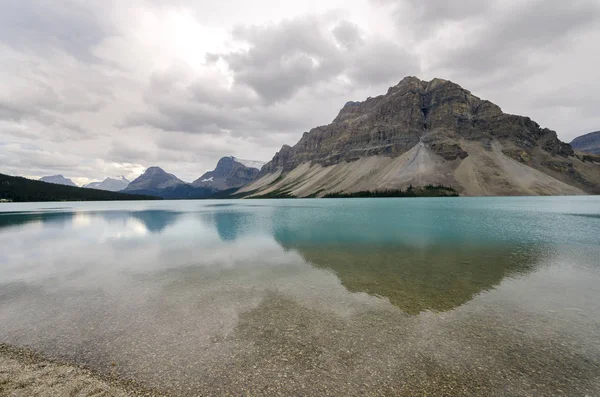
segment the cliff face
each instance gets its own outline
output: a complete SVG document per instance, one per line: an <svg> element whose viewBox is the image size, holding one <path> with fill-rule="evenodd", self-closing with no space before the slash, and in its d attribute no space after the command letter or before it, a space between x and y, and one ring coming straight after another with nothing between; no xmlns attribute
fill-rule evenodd
<svg viewBox="0 0 600 397"><path fill-rule="evenodd" d="M317 127L305 133L295 147L285 146L262 168L259 180L242 190L247 191L267 192L276 190L302 196L338 191L398 189L432 183L455 187L461 194L472 195L519 194L555 194L600 193L600 173L598 165L577 158L571 146L559 140L555 132L541 127L529 118L503 113L499 107L488 101L480 99L458 85L449 81L438 79L427 82L414 77L407 77L383 95L360 102L347 102L330 125ZM268 177L280 172L278 179Z"/></svg>

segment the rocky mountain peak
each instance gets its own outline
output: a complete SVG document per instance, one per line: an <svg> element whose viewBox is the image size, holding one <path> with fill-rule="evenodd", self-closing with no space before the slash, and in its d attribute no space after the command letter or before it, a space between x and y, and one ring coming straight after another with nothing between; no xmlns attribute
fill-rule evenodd
<svg viewBox="0 0 600 397"><path fill-rule="evenodd" d="M489 142L493 139L510 139L525 149L534 147L542 138L546 149L554 154L571 155L568 145L561 143L554 132L542 129L528 118L504 114L498 106L475 96L469 91L450 81L437 78L428 82L412 76L403 79L395 86L390 88L386 94L368 99L362 102L347 102L331 124L315 128L305 134L294 148L284 148L274 156L273 160L263 168L263 173L278 168L289 170L306 161L316 162L324 165L335 164L341 161L350 161L368 155L398 156L421 142L427 143L435 152L446 158L464 157L467 153L456 140L462 139Z"/></svg>
<svg viewBox="0 0 600 397"><path fill-rule="evenodd" d="M184 184L186 183L175 176L175 175L168 173L158 166L153 166L146 169L146 171L127 186L126 190L130 191L133 190L162 189Z"/></svg>
<svg viewBox="0 0 600 397"><path fill-rule="evenodd" d="M254 166L262 165L261 161L241 160L233 156L227 156L222 158L218 161L215 169L204 174L191 184L196 187L207 187L218 191L225 190L242 186L254 180L259 173L259 169Z"/></svg>
<svg viewBox="0 0 600 397"><path fill-rule="evenodd" d="M157 166L154 166L147 168L144 174L149 175L164 174L168 174L163 169Z"/></svg>
<svg viewBox="0 0 600 397"><path fill-rule="evenodd" d="M317 127L303 134L297 144L292 147L285 145L261 171L260 180L246 189L263 189L261 183L274 184L269 189L292 186L292 181L284 176L301 165L312 172L340 165L345 170L339 181L331 175L321 184L305 181L306 188L293 194L309 194L330 189L357 189L360 183L350 183L350 170L365 161L384 164L406 157L407 177L391 177L400 171L390 168L378 183L377 188L406 188L405 184L445 183L461 192L469 179L463 174L476 164L483 169L485 164L495 164L500 167L514 161L527 167L524 173L531 176L524 178L514 169L506 172L513 180L512 185L521 187L505 191L527 194L535 189L526 184L540 177L536 172L549 175L557 181L547 181L547 188L538 188L539 192L574 192L579 190L595 191L596 169L587 165L580 165L580 171L576 171L573 161L574 152L570 145L560 141L554 131L541 127L529 118L503 113L499 106L481 99L459 85L448 80L436 78L430 81L423 81L413 75L403 79L384 94L360 102L348 101L331 124ZM377 179L372 176L378 170L364 170L360 169L357 175L365 189L370 189ZM469 195L502 190L497 186L481 187L490 182L482 182L477 187L469 186ZM467 164L457 171L459 176L449 175L462 163ZM572 191L559 184L564 182L576 186ZM485 176L485 181L492 181L493 177ZM328 186L337 180L337 187ZM293 173L294 178L302 173Z"/></svg>
<svg viewBox="0 0 600 397"><path fill-rule="evenodd" d="M286 144L284 144L280 150L274 155L273 159L262 167L260 175L262 175L274 172L279 168L283 169L284 168L289 167L290 162L294 154L294 148ZM307 135L307 133L304 134Z"/></svg>

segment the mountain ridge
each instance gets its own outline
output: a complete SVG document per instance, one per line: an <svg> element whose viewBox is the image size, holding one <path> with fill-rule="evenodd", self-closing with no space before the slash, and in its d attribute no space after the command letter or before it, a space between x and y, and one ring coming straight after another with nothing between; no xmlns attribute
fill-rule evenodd
<svg viewBox="0 0 600 397"><path fill-rule="evenodd" d="M570 143L573 148L580 151L596 155L600 155L600 131L596 131L589 133L585 134L576 138Z"/></svg>
<svg viewBox="0 0 600 397"><path fill-rule="evenodd" d="M123 176L118 177L120 178L114 178L106 177L103 181L97 182L92 182L85 185L82 187L88 188L115 192L120 191L126 189L130 182L128 179Z"/></svg>
<svg viewBox="0 0 600 397"><path fill-rule="evenodd" d="M71 180L67 178L60 174L57 175L47 176L45 176L39 179L42 182L50 183L68 186L74 187L78 186Z"/></svg>
<svg viewBox="0 0 600 397"><path fill-rule="evenodd" d="M145 172L129 184L122 192L154 196L166 199L202 199L211 197L217 190L205 187L196 187L179 179L173 174L168 173L158 166L153 166L146 169Z"/></svg>

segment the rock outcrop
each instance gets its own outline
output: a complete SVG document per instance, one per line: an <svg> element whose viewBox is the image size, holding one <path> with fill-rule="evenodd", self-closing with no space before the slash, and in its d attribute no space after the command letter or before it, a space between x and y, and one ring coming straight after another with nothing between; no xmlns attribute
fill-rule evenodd
<svg viewBox="0 0 600 397"><path fill-rule="evenodd" d="M239 191L258 195L278 192L299 197L320 196L334 192L352 192L368 190L405 189L409 186L442 185L454 188L462 195L539 195L600 193L600 167L594 163L585 161L576 156L571 146L560 141L554 131L542 127L527 117L505 114L497 105L477 97L455 83L440 79L427 82L414 77L407 77L383 95L360 102L347 102L331 124L317 127L305 133L297 144L292 147L286 145L263 167L257 180Z"/></svg>
<svg viewBox="0 0 600 397"><path fill-rule="evenodd" d="M51 176L45 176L39 179L43 182L56 184L68 186L76 187L77 185L69 179L64 177L63 175L55 175Z"/></svg>
<svg viewBox="0 0 600 397"><path fill-rule="evenodd" d="M210 188L216 191L226 190L243 186L253 181L259 173L259 166L263 166L261 162L240 160L232 156L220 158L215 169L215 170L206 173L192 183L193 186Z"/></svg>
<svg viewBox="0 0 600 397"><path fill-rule="evenodd" d="M583 135L576 138L571 142L571 146L576 150L587 153L593 154L600 155L600 131L593 132Z"/></svg>

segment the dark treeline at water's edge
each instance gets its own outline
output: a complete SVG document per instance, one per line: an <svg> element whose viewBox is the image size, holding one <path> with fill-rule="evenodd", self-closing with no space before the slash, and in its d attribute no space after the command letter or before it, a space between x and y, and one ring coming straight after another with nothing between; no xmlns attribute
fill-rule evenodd
<svg viewBox="0 0 600 397"><path fill-rule="evenodd" d="M0 200L15 202L34 202L57 201L101 201L124 200L160 200L160 198L152 196L121 193L61 185L32 180L25 178L0 174Z"/></svg>
<svg viewBox="0 0 600 397"><path fill-rule="evenodd" d="M178 186L173 188L158 190L141 190L128 193L108 191L68 186L43 182L24 178L0 174L0 200L14 202L69 201L104 201L119 200L204 199L237 199L246 198L257 199L264 198L271 199L294 198L317 198L322 191L317 192L307 197L297 197L286 191L276 190L263 195L254 195L256 191L237 193L238 188L234 188L216 192L206 188L198 188L188 185ZM349 193L336 192L326 194L322 198L366 198L389 197L454 197L459 196L455 189L450 187L429 185L424 187L409 187L405 190L392 190L364 191Z"/></svg>
<svg viewBox="0 0 600 397"><path fill-rule="evenodd" d="M410 186L405 190L390 190L362 191L350 193L337 192L325 194L322 198L374 198L397 197L459 197L458 193L454 188L438 185L428 185L424 187L414 187ZM262 195L254 195L256 191L250 191L242 193L219 197L220 198L236 198L259 199L284 199L307 198L317 198L322 193L322 189L308 196L296 197L288 191L278 189Z"/></svg>
<svg viewBox="0 0 600 397"><path fill-rule="evenodd" d="M458 197L459 195L456 190L450 187L441 186L427 185L428 186L415 188L410 186L405 190L389 190L367 191L362 191L350 193L331 193L327 194L322 198L348 198L393 197Z"/></svg>

